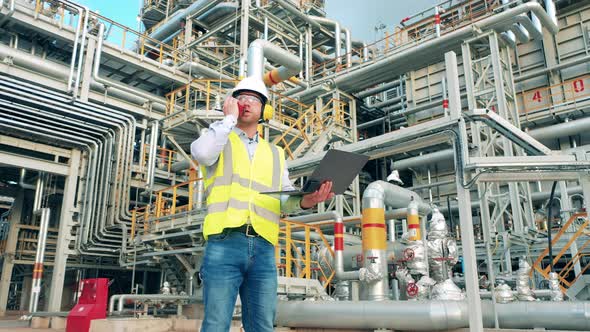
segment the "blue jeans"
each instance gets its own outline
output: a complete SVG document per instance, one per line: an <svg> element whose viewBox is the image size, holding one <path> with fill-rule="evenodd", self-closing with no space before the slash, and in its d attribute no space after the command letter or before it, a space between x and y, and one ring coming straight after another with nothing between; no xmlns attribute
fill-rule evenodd
<svg viewBox="0 0 590 332"><path fill-rule="evenodd" d="M201 269L201 276L203 280L203 297L205 309L205 315L201 328L201 332L225 332L229 330L236 300L239 292L242 305L242 321L245 332L273 332L273 327L277 298L277 277L274 246L262 237L249 237L240 232L226 230L222 233L209 236Z"/></svg>

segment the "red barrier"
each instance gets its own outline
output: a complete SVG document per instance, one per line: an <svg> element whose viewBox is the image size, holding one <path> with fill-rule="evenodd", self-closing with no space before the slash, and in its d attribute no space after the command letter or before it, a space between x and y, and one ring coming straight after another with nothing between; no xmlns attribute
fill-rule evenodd
<svg viewBox="0 0 590 332"><path fill-rule="evenodd" d="M89 332L91 320L106 318L107 303L108 297L108 278L97 278L95 279L85 279L81 281L82 292L77 305L68 313L66 332Z"/></svg>

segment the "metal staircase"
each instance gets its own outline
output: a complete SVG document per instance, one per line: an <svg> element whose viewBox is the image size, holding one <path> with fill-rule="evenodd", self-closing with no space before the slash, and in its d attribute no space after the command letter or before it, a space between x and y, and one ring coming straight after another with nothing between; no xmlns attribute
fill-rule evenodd
<svg viewBox="0 0 590 332"><path fill-rule="evenodd" d="M552 245L555 246L560 242L567 241L563 247L554 255L553 260L554 267L558 264L559 269L558 276L562 290L570 295L575 296L578 294L587 296L590 279L583 274L590 269L590 262L587 258L589 255L585 249L590 245L590 220L585 213L578 213L572 215L569 219L559 230L552 240ZM533 264L533 268L545 278L549 278L550 269L550 265L544 261L549 253L549 248L546 248ZM576 273L575 268L576 264L580 264L580 271ZM569 290L574 286L575 292ZM566 262L562 266L563 261ZM582 299L575 297L579 300Z"/></svg>

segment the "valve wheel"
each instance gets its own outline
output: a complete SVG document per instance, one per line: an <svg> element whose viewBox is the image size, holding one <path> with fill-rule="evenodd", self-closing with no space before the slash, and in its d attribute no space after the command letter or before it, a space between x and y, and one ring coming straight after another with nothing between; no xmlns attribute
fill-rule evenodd
<svg viewBox="0 0 590 332"><path fill-rule="evenodd" d="M416 283L409 283L406 290L408 296L413 297L415 297L418 293L419 289Z"/></svg>
<svg viewBox="0 0 590 332"><path fill-rule="evenodd" d="M403 253L404 258L406 261L413 260L415 256L415 255L414 251L410 248L406 248Z"/></svg>

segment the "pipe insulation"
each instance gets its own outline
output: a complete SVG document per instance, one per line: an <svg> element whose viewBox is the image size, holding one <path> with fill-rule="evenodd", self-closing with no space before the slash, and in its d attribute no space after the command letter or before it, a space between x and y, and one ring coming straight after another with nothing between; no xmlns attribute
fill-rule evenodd
<svg viewBox="0 0 590 332"><path fill-rule="evenodd" d="M438 331L462 328L468 327L468 302L460 301L347 301L278 301L275 322L278 326L295 327L305 327L341 329L375 329L384 328L398 330L425 331ZM542 328L560 330L590 330L590 302L565 302L557 304L552 302L514 302L503 304L496 304L500 328L527 329ZM494 318L491 301L482 301L483 322L485 327L494 327Z"/></svg>
<svg viewBox="0 0 590 332"><path fill-rule="evenodd" d="M15 49L0 43L0 57L11 59L13 64L60 80L67 81L70 69L63 65L42 58L23 51ZM148 99L141 97L134 92L124 91L120 89L109 86L108 91L109 95L123 100L130 103L142 106L148 102ZM159 97L158 102L153 102L152 106L156 111L165 112L166 108L166 102L164 98L153 95L152 101ZM90 86L93 91L103 94L105 90L104 85L92 79Z"/></svg>
<svg viewBox="0 0 590 332"><path fill-rule="evenodd" d="M521 14L534 13L548 33L555 34L560 30L553 19L538 2L527 2L505 11L483 19L475 23L444 34L440 37L404 49L386 56L370 65L361 67L357 66L345 70L334 77L331 76L317 82L322 84L326 80L333 82L333 86L351 93L357 92L379 83L388 81L392 78L416 69L422 68L443 58L444 53L451 50L459 50L463 41L473 36L475 31L495 30L502 33L505 27L517 22L516 17ZM313 99L318 92L313 87L307 90L292 94L286 93L293 98L298 98L303 102Z"/></svg>
<svg viewBox="0 0 590 332"><path fill-rule="evenodd" d="M267 86L271 86L287 80L296 75L301 71L303 65L301 60L297 55L293 54L270 42L262 39L257 39L251 43L248 49L248 68L247 73L249 77L262 77ZM265 57L281 65L280 67L272 70L263 75Z"/></svg>

